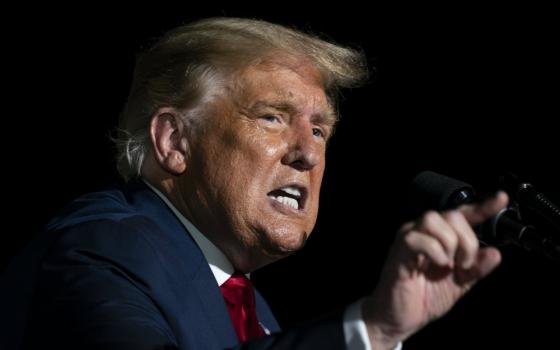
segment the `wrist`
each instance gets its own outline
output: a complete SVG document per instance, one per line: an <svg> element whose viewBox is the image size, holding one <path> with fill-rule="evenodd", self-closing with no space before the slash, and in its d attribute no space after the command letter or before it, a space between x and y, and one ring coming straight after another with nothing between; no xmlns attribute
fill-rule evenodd
<svg viewBox="0 0 560 350"><path fill-rule="evenodd" d="M364 322L365 322L368 335L372 348L378 350L391 350L396 348L399 343L403 341L405 337L393 327L384 320L376 311L379 307L371 297L365 300L362 305L362 314Z"/></svg>

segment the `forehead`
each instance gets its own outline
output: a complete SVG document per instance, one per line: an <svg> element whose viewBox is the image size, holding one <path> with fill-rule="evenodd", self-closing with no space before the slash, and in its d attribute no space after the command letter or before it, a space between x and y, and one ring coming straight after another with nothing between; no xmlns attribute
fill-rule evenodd
<svg viewBox="0 0 560 350"><path fill-rule="evenodd" d="M311 65L289 66L274 64L261 64L248 67L239 75L237 84L233 92L237 101L247 107L254 104L291 107L300 110L314 110L311 112L331 115L335 115L334 110L325 94L320 73Z"/></svg>

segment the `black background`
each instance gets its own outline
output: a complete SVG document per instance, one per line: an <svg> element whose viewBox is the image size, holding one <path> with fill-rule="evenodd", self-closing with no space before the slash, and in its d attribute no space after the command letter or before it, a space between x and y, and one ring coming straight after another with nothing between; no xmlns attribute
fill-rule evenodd
<svg viewBox="0 0 560 350"><path fill-rule="evenodd" d="M180 7L153 6L123 10L88 6L4 9L3 38L2 121L4 209L4 228L2 232L2 265L34 235L59 208L76 196L114 182L113 150L109 137L125 100L131 77L135 54L167 30L200 17L225 15L259 18L325 34L330 39L365 50L374 76L364 88L345 92L341 107L342 121L329 149L321 203L321 210L316 230L304 250L253 275L285 329L344 305L368 293L374 287L387 250L397 228L406 186L418 171L430 169L467 181L483 191L496 189L498 175L506 170L516 172L559 204L558 135L558 23L551 8L504 7L498 8L467 6L387 8L375 5L300 10L282 3L281 8L267 9L229 7L202 9L188 5ZM498 270L458 303L450 313L406 342L406 349L492 348L498 347L529 348L554 344L560 291L556 283L560 265L513 248L503 248L504 261Z"/></svg>

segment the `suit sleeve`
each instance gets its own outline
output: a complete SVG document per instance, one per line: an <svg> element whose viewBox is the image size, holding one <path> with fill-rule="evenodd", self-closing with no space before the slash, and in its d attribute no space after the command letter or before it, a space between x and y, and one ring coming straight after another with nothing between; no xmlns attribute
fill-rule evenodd
<svg viewBox="0 0 560 350"><path fill-rule="evenodd" d="M289 349L296 350L312 349L333 350L347 349L345 342L342 323L342 314L336 314L334 315L308 324L308 325L268 336L245 343L235 348L237 350L285 350Z"/></svg>

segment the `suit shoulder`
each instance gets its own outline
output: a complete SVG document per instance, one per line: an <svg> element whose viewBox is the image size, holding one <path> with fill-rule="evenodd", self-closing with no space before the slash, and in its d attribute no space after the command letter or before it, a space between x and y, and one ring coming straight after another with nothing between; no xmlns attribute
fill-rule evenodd
<svg viewBox="0 0 560 350"><path fill-rule="evenodd" d="M169 232L162 226L169 225L169 210L161 200L150 190L145 187L132 191L128 188L117 188L87 194L75 200L62 210L46 227L44 234L52 237L52 244L48 253L50 257L63 256L70 257L84 254L106 258L135 259L136 256L153 257L172 250L172 245L169 241Z"/></svg>
<svg viewBox="0 0 560 350"><path fill-rule="evenodd" d="M113 218L89 220L65 226L57 230L51 231L45 234L53 236L52 243L45 257L47 261L56 261L60 259L71 265L71 262L99 264L111 263L119 265L150 266L173 248L165 241L165 236L153 222L145 217L136 215L123 217L117 220Z"/></svg>
<svg viewBox="0 0 560 350"><path fill-rule="evenodd" d="M117 221L135 215L136 211L133 205L130 204L124 192L118 188L113 188L107 190L89 193L82 196L74 200L57 213L55 217L47 224L46 229L48 231L60 230L67 227L93 221L102 221L106 220Z"/></svg>

